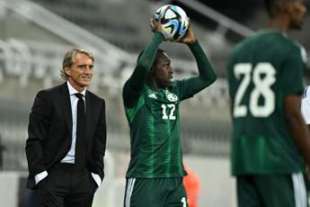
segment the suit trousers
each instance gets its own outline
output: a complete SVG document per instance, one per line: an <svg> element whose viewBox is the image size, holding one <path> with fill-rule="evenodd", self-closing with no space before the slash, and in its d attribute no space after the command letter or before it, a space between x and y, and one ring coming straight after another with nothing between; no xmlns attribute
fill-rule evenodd
<svg viewBox="0 0 310 207"><path fill-rule="evenodd" d="M94 194L97 188L97 185L92 177L90 172L85 168L78 167L74 164L61 163L57 164L48 171L48 176L40 182L38 184L38 188L37 190L40 207L91 207L93 199Z"/></svg>

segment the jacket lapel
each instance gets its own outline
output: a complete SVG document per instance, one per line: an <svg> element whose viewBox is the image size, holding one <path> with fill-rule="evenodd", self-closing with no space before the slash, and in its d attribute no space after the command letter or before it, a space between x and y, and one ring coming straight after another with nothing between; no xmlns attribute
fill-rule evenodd
<svg viewBox="0 0 310 207"><path fill-rule="evenodd" d="M72 115L71 104L69 92L68 88L66 83L65 83L62 88L63 97L65 97L61 100L63 100L63 104L64 116L65 122L67 126L69 131L70 137L72 137Z"/></svg>
<svg viewBox="0 0 310 207"><path fill-rule="evenodd" d="M92 126L92 119L94 119L95 115L93 114L94 112L94 108L92 104L91 97L92 96L90 96L88 91L86 91L86 97L85 95L86 101L86 127L87 129L86 134L87 136L85 137L89 137L91 136L92 128L93 124Z"/></svg>

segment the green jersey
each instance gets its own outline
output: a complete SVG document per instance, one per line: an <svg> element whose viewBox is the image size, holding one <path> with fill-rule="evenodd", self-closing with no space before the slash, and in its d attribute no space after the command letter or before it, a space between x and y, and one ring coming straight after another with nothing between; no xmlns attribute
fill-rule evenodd
<svg viewBox="0 0 310 207"><path fill-rule="evenodd" d="M199 76L172 82L169 87L160 89L153 89L146 81L147 75L154 61L159 44L162 42L163 38L160 33L155 33L152 40L143 51L138 59L137 65L133 73L124 86L123 93L124 105L126 114L130 129L131 147L131 157L127 173L127 177L140 177L144 178L167 177L182 177L185 173L182 162L182 152L180 140L180 128L179 105L181 101L192 96L215 81L216 77L202 49L198 43L191 44L190 48L197 61L199 72Z"/></svg>
<svg viewBox="0 0 310 207"><path fill-rule="evenodd" d="M303 78L304 63L302 59L301 48L282 33L274 31L264 31L246 39L237 46L233 51L228 67L228 73L229 91L231 99L231 107L233 126L231 152L232 171L233 175L248 174L287 173L297 172L303 169L303 161L294 143L294 141L285 117L284 98L289 95L301 95L303 90L302 78Z"/></svg>

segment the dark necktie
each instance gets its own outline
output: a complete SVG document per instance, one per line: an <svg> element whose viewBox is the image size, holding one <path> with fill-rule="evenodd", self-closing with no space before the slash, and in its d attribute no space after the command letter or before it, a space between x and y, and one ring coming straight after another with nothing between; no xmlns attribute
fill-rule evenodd
<svg viewBox="0 0 310 207"><path fill-rule="evenodd" d="M84 166L85 162L85 155L86 153L83 147L85 146L84 141L85 143L86 129L86 119L85 106L83 98L83 95L79 93L74 94L78 97L77 112L76 134L76 145L75 162L77 165Z"/></svg>

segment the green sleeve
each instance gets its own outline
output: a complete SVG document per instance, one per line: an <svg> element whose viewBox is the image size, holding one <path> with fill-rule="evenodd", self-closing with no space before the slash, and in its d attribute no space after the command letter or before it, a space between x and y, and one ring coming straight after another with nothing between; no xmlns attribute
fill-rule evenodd
<svg viewBox="0 0 310 207"><path fill-rule="evenodd" d="M305 66L304 62L303 62L299 48L297 49L289 52L287 57L282 65L283 65L281 76L281 82L282 86L281 87L283 91L285 96L288 95L302 95L304 87L303 82L303 78Z"/></svg>
<svg viewBox="0 0 310 207"><path fill-rule="evenodd" d="M151 41L144 49L140 54L137 61L137 64L132 74L128 80L126 82L123 89L123 97L125 106L129 107L133 105L138 99L141 92L142 91L145 80L146 77L152 66L156 56L157 50L160 44L163 40L164 38L161 33L157 32L156 33L155 32Z"/></svg>
<svg viewBox="0 0 310 207"><path fill-rule="evenodd" d="M209 61L205 53L202 48L198 42L196 42L190 45L189 46L189 47L196 61L198 69L199 74L197 77L193 77L179 82L180 90L180 95L182 99L188 98L199 92L201 90L213 83L216 79L217 78L212 66Z"/></svg>

